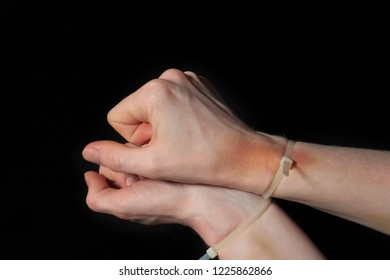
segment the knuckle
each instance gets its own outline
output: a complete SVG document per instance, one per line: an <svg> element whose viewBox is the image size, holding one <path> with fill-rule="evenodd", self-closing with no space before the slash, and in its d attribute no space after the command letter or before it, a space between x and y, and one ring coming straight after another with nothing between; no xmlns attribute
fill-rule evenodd
<svg viewBox="0 0 390 280"><path fill-rule="evenodd" d="M147 94L147 101L151 104L161 105L172 99L174 95L174 88L172 83L165 80L156 79L149 81L145 86L146 91L143 92Z"/></svg>
<svg viewBox="0 0 390 280"><path fill-rule="evenodd" d="M186 79L186 76L184 72L180 70L173 68L172 68L165 70L160 76L161 79L171 80L174 81L178 81Z"/></svg>
<svg viewBox="0 0 390 280"><path fill-rule="evenodd" d="M147 92L152 93L156 93L167 92L171 91L171 87L169 82L164 80L158 79L153 79L146 83L144 87L147 89Z"/></svg>
<svg viewBox="0 0 390 280"><path fill-rule="evenodd" d="M145 84L143 88L145 90L142 92L146 93L150 100L159 102L161 101L170 100L176 97L176 90L178 86L181 86L188 82L188 76L183 72L179 70L173 68L167 70L157 79L151 80Z"/></svg>

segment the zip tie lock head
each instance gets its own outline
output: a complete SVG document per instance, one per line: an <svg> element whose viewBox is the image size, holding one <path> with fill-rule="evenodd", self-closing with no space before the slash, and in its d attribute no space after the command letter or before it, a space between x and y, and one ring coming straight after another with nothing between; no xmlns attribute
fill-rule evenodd
<svg viewBox="0 0 390 280"><path fill-rule="evenodd" d="M211 247L208 249L206 250L208 251L206 251L210 258L211 259L213 259L218 255L216 251Z"/></svg>
<svg viewBox="0 0 390 280"><path fill-rule="evenodd" d="M283 156L280 162L280 166L282 167L283 171L283 175L285 176L289 176L289 171L293 163L293 160L285 156Z"/></svg>

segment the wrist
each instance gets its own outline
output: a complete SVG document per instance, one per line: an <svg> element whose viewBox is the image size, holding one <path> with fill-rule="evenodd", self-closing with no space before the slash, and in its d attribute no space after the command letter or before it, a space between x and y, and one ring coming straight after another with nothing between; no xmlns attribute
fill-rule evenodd
<svg viewBox="0 0 390 280"><path fill-rule="evenodd" d="M231 187L258 194L262 194L268 187L279 167L281 159L284 155L288 140L286 138L253 131L242 137L239 147L235 147L234 156L227 164L230 164L226 169L228 174L221 173L227 178L225 185Z"/></svg>
<svg viewBox="0 0 390 280"><path fill-rule="evenodd" d="M249 193L233 189L218 187L210 187L204 186L204 195L197 190L197 194L191 195L192 199L188 204L192 211L187 215L186 224L193 228L200 236L208 246L213 246L219 242L235 229L248 219L257 209L261 202L262 198L256 195Z"/></svg>

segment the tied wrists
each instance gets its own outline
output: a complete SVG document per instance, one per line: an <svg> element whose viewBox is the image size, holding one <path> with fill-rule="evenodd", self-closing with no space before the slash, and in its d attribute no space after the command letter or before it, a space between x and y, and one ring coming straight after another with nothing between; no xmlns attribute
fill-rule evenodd
<svg viewBox="0 0 390 280"><path fill-rule="evenodd" d="M270 198L275 191L279 185L283 177L289 175L289 171L293 164L292 155L295 144L295 141L289 140L286 149L285 154L281 159L279 168L269 186L261 195L263 199L261 200L261 204L258 210L250 217L224 238L220 242L213 246L209 247L204 255L199 260L206 260L213 259L218 256L219 251L223 248L229 243L240 235L244 231L247 229L261 217L266 211L271 204L271 200Z"/></svg>

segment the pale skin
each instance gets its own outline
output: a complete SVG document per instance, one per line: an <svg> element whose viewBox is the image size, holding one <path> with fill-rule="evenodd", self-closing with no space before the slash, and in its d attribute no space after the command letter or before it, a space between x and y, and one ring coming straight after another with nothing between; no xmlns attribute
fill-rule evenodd
<svg viewBox="0 0 390 280"><path fill-rule="evenodd" d="M279 166L279 162L285 151L287 139L265 133L258 133L241 121L225 104L218 93L207 80L191 72L184 72L174 69L168 69L159 78L149 82L123 100L108 113L108 121L132 146L110 141L98 141L88 144L82 153L85 159L99 165L111 174L135 174L158 182L167 181L176 182L186 189L200 184L223 193L228 189L244 191L239 194L249 194L255 197L266 190ZM289 176L283 179L273 197L295 201L314 207L385 233L390 235L390 172L390 152L384 151L327 146L301 142L297 142L292 155L294 162ZM267 216L280 211L278 221L285 219L282 224L270 226L274 229L288 225L297 228L295 238L309 241L277 206L272 206L259 221L266 222ZM106 172L101 172L103 176L87 173L87 182L91 192L108 177ZM184 222L201 232L202 224L215 224L215 221L207 221L208 216L198 215L197 222ZM261 231L247 231L243 236L259 245L264 241L258 240ZM322 258L312 243L308 248L308 258ZM101 195L98 199L88 201L91 208L99 212ZM241 258L257 258L252 247L252 252L244 252ZM272 255L282 258L292 258L284 249L283 254ZM219 238L210 238L202 236L209 245ZM238 219L237 224L249 215L248 211ZM109 213L116 215L114 210L104 210ZM259 222L252 227L265 226ZM235 207L235 211L240 214L240 207ZM286 243L295 243L287 237ZM275 236L270 235L267 240L271 240ZM234 256L227 254L227 259ZM268 257L274 253L269 252Z"/></svg>
<svg viewBox="0 0 390 280"><path fill-rule="evenodd" d="M176 223L186 225L194 229L209 246L216 244L248 218L259 208L261 198L257 195L233 189L214 186L190 184L145 179L141 179L137 176L123 173L114 172L104 167L100 167L99 174L91 170L84 175L88 186L87 204L94 211L111 214L120 218L145 224ZM310 239L280 207L273 202L263 216L237 238L220 250L219 259L325 259L323 255Z"/></svg>

